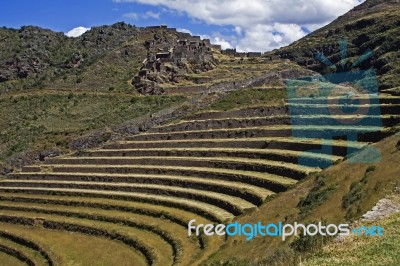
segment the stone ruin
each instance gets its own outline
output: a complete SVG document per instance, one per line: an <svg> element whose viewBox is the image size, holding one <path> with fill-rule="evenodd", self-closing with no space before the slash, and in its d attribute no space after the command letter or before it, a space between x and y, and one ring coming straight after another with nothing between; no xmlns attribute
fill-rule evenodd
<svg viewBox="0 0 400 266"><path fill-rule="evenodd" d="M146 40L144 44L147 50L147 56L143 61L139 73L134 78L132 82L140 94L149 95L163 94L163 91L159 84L176 84L186 73L193 73L197 74L203 72L213 69L217 62L214 60L212 50L220 48L211 44L209 39L203 39L199 36L193 36L187 33L178 32L173 28L168 28L165 25L145 28L153 33L153 39Z"/></svg>
<svg viewBox="0 0 400 266"><path fill-rule="evenodd" d="M260 57L264 54L261 52L237 52L236 49L224 49L226 50L221 50L221 53L225 55L227 55L233 57L240 57L245 58L243 57L253 58Z"/></svg>

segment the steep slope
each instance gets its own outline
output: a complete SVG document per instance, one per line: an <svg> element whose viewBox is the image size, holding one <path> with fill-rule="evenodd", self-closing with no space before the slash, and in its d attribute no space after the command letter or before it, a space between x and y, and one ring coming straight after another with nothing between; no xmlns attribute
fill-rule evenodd
<svg viewBox="0 0 400 266"><path fill-rule="evenodd" d="M345 60L345 70L349 70L352 64L358 60L358 58L370 49L373 53L371 57L352 70L361 69L367 69L371 67L375 68L378 73L379 89L387 89L398 87L400 82L399 76L400 72L400 1L396 0L382 1L384 0L368 0L326 26L284 48L272 52L284 58L293 60L299 64L313 70L323 73L327 73L335 71L317 60L317 52L323 53L332 63L336 64L337 71L342 71L341 67L342 59L338 41L343 40L347 41L347 56Z"/></svg>

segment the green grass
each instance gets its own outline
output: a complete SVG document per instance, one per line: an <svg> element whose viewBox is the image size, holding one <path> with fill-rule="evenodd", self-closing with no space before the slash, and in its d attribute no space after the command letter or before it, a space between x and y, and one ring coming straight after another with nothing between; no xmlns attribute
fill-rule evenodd
<svg viewBox="0 0 400 266"><path fill-rule="evenodd" d="M20 266L25 266L26 264L11 256L4 253L0 252L0 260L4 266L5 265Z"/></svg>
<svg viewBox="0 0 400 266"><path fill-rule="evenodd" d="M118 265L132 265L133 260L139 265L146 265L144 258L138 253L123 244L99 237L83 235L78 233L72 233L53 230L49 230L38 227L30 227L1 223L1 228L6 228L11 233L25 237L36 242L52 255L55 260L56 265L114 265L117 259Z"/></svg>
<svg viewBox="0 0 400 266"><path fill-rule="evenodd" d="M3 238L0 237L0 245L3 245L12 249L18 251L38 265L42 265L43 266L48 265L46 260L37 252L33 250L26 246L24 246L14 242L7 239Z"/></svg>
<svg viewBox="0 0 400 266"><path fill-rule="evenodd" d="M398 231L400 224L400 214L395 214L380 221L363 223L361 224L367 226L378 225L384 228L384 234L382 237L378 236L377 237L353 236L345 237L342 242L337 243L333 242L323 248L323 250L313 255L304 261L303 265L307 266L328 265L336 266L359 265L400 265L400 235Z"/></svg>

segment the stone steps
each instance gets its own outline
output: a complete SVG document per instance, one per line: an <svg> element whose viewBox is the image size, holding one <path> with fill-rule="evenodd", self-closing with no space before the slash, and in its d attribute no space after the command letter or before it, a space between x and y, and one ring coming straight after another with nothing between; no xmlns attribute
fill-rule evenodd
<svg viewBox="0 0 400 266"><path fill-rule="evenodd" d="M296 138L286 138L278 137L276 138L236 138L214 139L202 139L180 140L156 141L123 141L106 144L103 149L101 149L94 151L90 150L77 152L84 156L89 156L93 152L98 152L101 154L107 153L111 150L121 150L123 155L126 150L131 149L155 150L170 149L210 149L210 151L217 148L229 149L233 150L240 149L257 149L262 150L266 149L280 151L297 151L320 150L320 154L332 154L336 156L346 156L349 149L353 151L357 151L369 143L352 142L339 140L332 140Z"/></svg>
<svg viewBox="0 0 400 266"><path fill-rule="evenodd" d="M15 173L10 176L16 178L21 175L34 173L45 178L48 174L57 175L62 179L62 175L71 174L84 174L88 175L92 174L96 176L101 175L105 177L113 174L138 175L157 175L180 176L185 176L202 178L208 180L217 180L237 182L259 186L277 192L286 190L288 185L289 186L297 182L295 179L277 175L252 171L224 169L201 167L185 167L167 166L141 165L116 165L112 166L108 165L53 165L48 167L44 166L31 166L25 167L23 173ZM302 177L306 172L315 172L307 168L300 176L300 171L298 177Z"/></svg>
<svg viewBox="0 0 400 266"><path fill-rule="evenodd" d="M196 177L192 177L160 175L149 175L144 174L140 175L114 174L100 174L70 173L22 173L13 175L13 180L56 180L73 181L83 181L120 183L143 184L149 184L177 187L208 191L224 194L241 198L259 207L267 197L273 194L273 192L269 190L248 184L237 182L225 181L200 178Z"/></svg>
<svg viewBox="0 0 400 266"><path fill-rule="evenodd" d="M337 139L345 139L349 134L359 136L360 141L368 140L377 141L384 137L387 130L380 127L345 126L294 126L285 125L281 126L258 127L240 128L234 128L236 129L227 128L211 130L185 131L177 131L166 133L144 133L130 137L128 140L143 141L171 140L196 139L210 139L233 138L273 137L301 137L331 139L333 137Z"/></svg>
<svg viewBox="0 0 400 266"><path fill-rule="evenodd" d="M300 158L309 163L302 165L307 166L313 166L328 165L344 158L341 156L328 155L320 153L315 153L299 151L274 149L270 149L222 148L199 148L160 148L138 149L107 149L82 151L76 154L79 157L54 158L46 160L46 164L50 164L61 163L69 159L87 158L100 158L117 159L121 157L183 157L208 157L212 158L217 157L240 158L276 161L297 164L298 164Z"/></svg>
<svg viewBox="0 0 400 266"><path fill-rule="evenodd" d="M69 165L76 166L83 165L87 166L91 165L108 166L122 166L127 167L131 166L134 168L138 166L149 166L155 169L163 169L162 166L173 166L189 168L206 168L204 171L208 170L207 168L228 169L235 170L261 172L290 177L297 179L301 179L310 172L321 170L314 167L301 166L297 164L280 162L272 160L260 159L255 159L228 157L188 157L184 156L180 157L166 156L139 156L135 157L131 156L125 156L123 157L71 157L59 158L47 161L45 165L42 165L44 170L48 167L69 166ZM31 171L38 168L35 168L26 167L23 170Z"/></svg>

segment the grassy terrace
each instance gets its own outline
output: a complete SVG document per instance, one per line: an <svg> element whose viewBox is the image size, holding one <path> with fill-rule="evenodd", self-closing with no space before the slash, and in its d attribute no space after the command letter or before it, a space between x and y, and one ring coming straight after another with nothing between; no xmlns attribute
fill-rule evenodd
<svg viewBox="0 0 400 266"><path fill-rule="evenodd" d="M173 129L186 126L200 126L207 125L207 127L212 128L215 126L221 126L225 123L231 124L228 127L236 127L233 125L242 125L240 127L248 126L249 123L252 123L260 125L261 122L274 122L279 125L282 121L286 121L288 119L295 119L300 117L296 115L294 116L284 115L276 115L278 116L268 117L265 116L261 117L242 117L205 119L191 120L181 120L177 122L167 124L154 127L150 130L153 131L169 130ZM350 115L323 115L325 114L317 115L319 114L307 117L303 117L303 119L307 119L311 121L315 119L339 119L337 118L345 119L356 118L358 114ZM399 115L388 114L384 115L366 115L362 117L365 119L387 119L392 117L399 118Z"/></svg>
<svg viewBox="0 0 400 266"><path fill-rule="evenodd" d="M296 164L299 156L311 158L312 159L329 160L336 161L341 159L343 157L324 154L316 154L311 152L307 152L285 149L275 149L265 148L261 149L249 148L214 148L192 147L188 148L151 148L145 149L141 148L115 149L85 150L85 151L77 153L80 157L75 158L83 158L87 157L92 158L105 157L110 158L114 157L147 156L172 156L201 157L199 156L208 157L238 157L273 160L283 161ZM74 157L62 157L58 159L51 159L47 160L47 163L53 163L63 159L74 158Z"/></svg>
<svg viewBox="0 0 400 266"><path fill-rule="evenodd" d="M63 174L53 174L24 173L14 176L14 179L19 180L58 180L60 179L74 181L84 181L89 179L92 181L103 181L118 183L124 182L142 184L154 184L181 187L189 187L195 189L206 191L212 191L233 196L239 197L256 205L261 205L266 197L273 194L273 192L269 190L252 185L237 182L233 182L200 178L196 177L173 176L161 175L135 175L107 174L103 175L97 174L83 174L75 173L71 174L67 173Z"/></svg>
<svg viewBox="0 0 400 266"><path fill-rule="evenodd" d="M66 231L44 229L44 228L10 224L0 222L1 228L7 228L7 232L30 239L41 246L51 254L55 261L56 265L68 265L68 263L75 263L85 265L93 265L93 261L99 265L112 265L117 258L119 265L131 265L132 261L136 261L136 265L146 265L145 259L141 254L119 242L114 242L102 237L90 236L77 233L72 234Z"/></svg>
<svg viewBox="0 0 400 266"><path fill-rule="evenodd" d="M144 230L137 229L123 225L114 223L88 219L83 218L67 217L65 215L47 214L41 213L37 216L31 212L25 211L8 210L2 209L0 216L0 221L19 224L26 217L33 217L38 216L42 219L45 219L43 226L50 229L62 229L67 231L76 232L103 237L111 240L120 242L132 249L140 251L148 263L153 263L157 265L163 265L162 262L166 262L171 265L174 258L172 247L163 239L159 236ZM30 221L30 218L26 221Z"/></svg>
<svg viewBox="0 0 400 266"><path fill-rule="evenodd" d="M298 180L301 179L311 172L317 172L321 170L316 166L310 167L295 164L263 159L255 159L228 157L227 158L211 157L193 157L151 156L143 157L115 157L111 159L104 157L80 157L60 159L42 166L41 169L33 166L25 167L24 170L33 172L42 170L43 173L50 172L60 173L61 172L80 172L86 173L93 171L92 173L110 173L133 174L151 174L195 176L199 176L207 178L206 175L210 175L210 178L222 179L235 180L235 176L243 176L245 180L251 178L252 173L262 173L276 175ZM224 171L225 170L245 171L241 172ZM170 167L178 167L176 170ZM301 157L302 160L307 157Z"/></svg>
<svg viewBox="0 0 400 266"><path fill-rule="evenodd" d="M52 167L52 174L64 174L72 173L94 174L98 173L103 174L132 174L136 173L149 174L151 173L156 174L178 174L190 176L192 175L209 179L215 179L247 182L251 184L251 182L258 183L265 183L266 187L269 184L275 184L284 186L293 184L296 182L294 179L286 177L252 171L224 169L201 167L181 167L177 168L176 166L159 166L156 168L151 165L110 166L104 165L58 165ZM25 168L28 170L32 170L28 173L39 173L41 169L40 167L30 166ZM46 171L40 174L47 175Z"/></svg>
<svg viewBox="0 0 400 266"><path fill-rule="evenodd" d="M21 262L26 265L33 266L35 265L35 262L31 259L25 254L24 255L24 250L21 250L18 246L16 247L12 244L5 242L7 243L1 243L5 241L2 241L0 239L0 253L2 253L9 256L10 257L12 257L18 261Z"/></svg>
<svg viewBox="0 0 400 266"><path fill-rule="evenodd" d="M310 127L314 130L322 130L326 129L341 130L362 129L361 130L371 131L375 130L380 127L368 126L348 126L344 125L332 126L315 126L317 125ZM232 129L235 130L243 130L248 129L246 130L265 129L288 129L292 128L301 130L302 129L306 129L309 127L303 126L298 126L278 125L274 125L276 126L260 127L248 127L244 129L240 128L238 128ZM144 133L137 136L148 135L161 135L165 133L160 133L152 132L150 133ZM223 128L219 130L217 131L231 131L233 130L230 128ZM181 133L180 131L176 132L170 132L170 134L174 134ZM188 131L189 132L199 132L202 130L194 130L192 131ZM203 130L206 131L214 131L212 130ZM182 132L186 132L186 131L182 131Z"/></svg>
<svg viewBox="0 0 400 266"><path fill-rule="evenodd" d="M255 207L253 204L238 197L228 195L209 191L210 192L205 193L198 190L178 187L158 185L123 183L95 182L71 181L60 181L48 180L42 181L30 180L32 181L24 180L13 180L11 181L4 181L0 183L3 186L25 187L71 189L79 189L83 191L88 190L119 191L141 193L147 195L164 195L204 202L208 204L213 205L225 210L234 215L240 215L247 210Z"/></svg>
<svg viewBox="0 0 400 266"><path fill-rule="evenodd" d="M47 265L51 266L54 265L54 259L40 246L33 241L29 239L21 237L17 235L12 234L6 231L0 231L0 240L3 244L2 245L7 247L14 246L18 252L20 251L27 259L31 261L36 265Z"/></svg>
<svg viewBox="0 0 400 266"><path fill-rule="evenodd" d="M48 265L48 263L40 254L33 250L29 248L4 238L0 238L0 250L5 247L14 251L16 251L14 255L17 255L18 259L22 259L23 260L25 256L26 263L27 262L32 265L39 265L43 266Z"/></svg>
<svg viewBox="0 0 400 266"><path fill-rule="evenodd" d="M335 126L294 126L285 125L281 126L266 126L258 127L236 128L235 129L227 128L204 130L200 130L178 131L166 133L144 133L129 138L129 140L152 141L158 140L185 139L205 138L209 139L218 138L239 138L262 137L291 137L294 131L296 132L295 136L306 136L312 138L324 137L325 138L330 138L331 134L334 136L344 136L350 133L358 134L375 132L379 135L381 133L385 133L387 130L380 127L360 126L345 126L341 125Z"/></svg>
<svg viewBox="0 0 400 266"><path fill-rule="evenodd" d="M183 228L186 228L187 222L194 217L199 221L203 223L211 222L213 221L207 219L192 212L186 211L182 208L164 206L161 208L156 205L158 204L153 204L141 202L117 200L113 199L90 197L67 196L31 194L26 195L18 193L12 193L0 192L0 198L2 201L23 202L32 202L46 204L72 206L79 206L102 209L105 210L113 210L124 211L130 213L145 215L159 219L164 219L175 223Z"/></svg>
<svg viewBox="0 0 400 266"><path fill-rule="evenodd" d="M12 256L2 252L0 252L0 261L5 265L21 266L25 266L27 264Z"/></svg>
<svg viewBox="0 0 400 266"><path fill-rule="evenodd" d="M169 207L181 209L190 212L192 212L207 219L217 222L227 221L234 217L232 214L216 206L199 201L190 200L185 198L181 198L163 195L163 196L139 193L115 191L92 190L88 189L83 190L70 188L66 189L60 188L44 188L30 187L26 188L20 187L14 187L10 186L6 187L0 187L0 192L29 194L38 195L51 195L66 196L104 199L123 200L123 201L144 203L165 207Z"/></svg>
<svg viewBox="0 0 400 266"><path fill-rule="evenodd" d="M153 204L130 201L115 200L103 198L91 198L68 196L63 196L27 194L7 193L1 192L0 197L1 203L15 203L24 206L34 203L43 207L47 206L51 206L55 208L58 206L74 210L81 207L103 212L105 214L114 213L120 213L128 218L132 215L135 217L142 217L146 220L153 220L152 224L156 223L166 228L167 232L172 230L187 231L187 224L189 220L194 219L200 223L210 223L214 222L192 212L186 211L179 207L158 206L161 204ZM191 239L191 246L195 245L197 249L203 250L198 255L199 258L208 254L222 243L222 239L214 238L212 239L200 237ZM184 243L188 241L185 234L185 239L181 240L184 249L192 247L186 247ZM194 256L194 251L190 253ZM185 252L181 254L186 255Z"/></svg>
<svg viewBox="0 0 400 266"><path fill-rule="evenodd" d="M173 254L175 262L187 262L192 260L192 255L195 257L203 252L196 238L187 238L187 229L181 226L162 219L158 219L154 217L150 217L145 215L132 215L131 213L111 210L103 210L95 208L80 207L74 207L72 211L69 206L54 205L50 204L24 203L20 203L5 201L0 204L0 210L9 211L24 211L36 213L38 215L46 214L59 215L64 215L70 217L74 217L88 220L110 222L110 223L119 224L135 229L140 229L157 235L160 237L172 247Z"/></svg>
<svg viewBox="0 0 400 266"><path fill-rule="evenodd" d="M229 92L220 100L212 104L208 109L216 111L225 111L232 110L244 107L265 105L274 106L284 106L284 100L282 99L287 99L286 91L284 87L273 87L271 88L257 88L241 90Z"/></svg>
<svg viewBox="0 0 400 266"><path fill-rule="evenodd" d="M195 156L160 156L128 156L103 157L99 156L93 157L87 157L83 156L75 157L67 157L50 160L41 166L43 166L65 164L65 165L74 164L118 165L138 165L136 164L145 165L166 165L164 166L172 165L189 166L210 167L243 170L246 170L246 165L248 165L249 170L260 171L255 167L263 167L267 168L270 166L278 166L298 171L311 171L317 169L310 169L307 167L303 167L300 165L287 163L283 166L274 160L251 158L238 158L227 156L210 156L212 157L202 156L197 157ZM306 153L303 155L312 157L313 153ZM268 151L261 150L260 153L267 153ZM293 154L299 155L299 152L292 152ZM251 165L255 168L250 169ZM218 163L222 163L220 167ZM226 166L222 164L226 162ZM228 166L229 163L233 166ZM240 150L235 152L240 152Z"/></svg>
<svg viewBox="0 0 400 266"><path fill-rule="evenodd" d="M330 97L329 99L335 100L336 99L346 100L349 102L354 102L357 106L358 101L364 102L370 100L375 101L379 99L379 103L382 104L400 104L400 99L399 97L395 97L388 94L380 94L379 97L374 95L355 95L351 97L350 98L346 96L336 97ZM322 104L326 104L327 100L327 97L298 97L300 98L296 98L290 99L290 103L307 104L307 103Z"/></svg>
<svg viewBox="0 0 400 266"><path fill-rule="evenodd" d="M266 143L273 142L279 142L298 143L321 144L324 140L317 138L303 138L281 137L276 137L272 138L264 137L255 137L253 138L246 138L234 139L230 138L220 139L195 139L187 140L169 140L167 143L172 143L177 145L181 143L210 143L208 142L215 144L228 142L245 142L243 143L260 142ZM121 149L126 148L134 148L135 145L140 146L140 144L146 145L155 144L162 144L167 142L163 141L137 141L128 140L124 141L118 141L114 143L105 144L104 149L114 149L117 147ZM336 146L343 146L350 145L353 147L358 147L360 148L369 143L355 142L350 142L342 140L332 140L332 144Z"/></svg>

